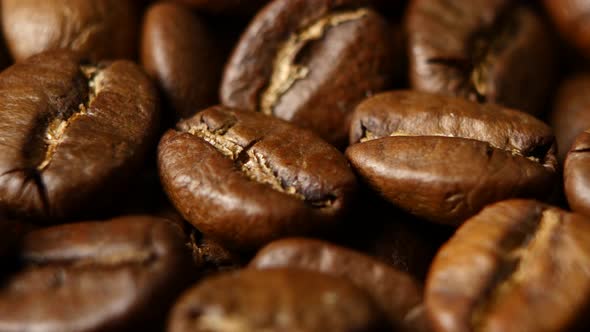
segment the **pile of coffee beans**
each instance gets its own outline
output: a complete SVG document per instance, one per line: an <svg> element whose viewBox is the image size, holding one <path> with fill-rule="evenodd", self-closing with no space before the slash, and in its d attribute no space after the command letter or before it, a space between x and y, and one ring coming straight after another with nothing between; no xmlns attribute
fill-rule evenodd
<svg viewBox="0 0 590 332"><path fill-rule="evenodd" d="M0 0L0 332L192 332L348 332L589 331L590 323L590 0L70 0Z"/></svg>

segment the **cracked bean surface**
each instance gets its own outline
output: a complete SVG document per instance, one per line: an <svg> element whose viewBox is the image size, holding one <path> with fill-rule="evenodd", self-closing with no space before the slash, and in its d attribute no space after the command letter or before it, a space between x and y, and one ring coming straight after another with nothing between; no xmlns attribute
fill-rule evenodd
<svg viewBox="0 0 590 332"><path fill-rule="evenodd" d="M138 167L152 141L158 120L157 95L149 78L133 63L121 61L91 65L82 62L78 54L67 51L52 51L35 56L24 62L14 65L0 74L0 168L0 209L10 214L38 219L66 219L102 206L100 199L101 194L108 193Z"/></svg>
<svg viewBox="0 0 590 332"><path fill-rule="evenodd" d="M441 249L435 258L428 277L426 289L426 307L435 331L477 331L557 331L576 330L577 324L585 320L588 308L587 298L590 293L590 283L587 277L590 266L590 224L585 217L534 201L524 200L510 200L491 205L465 223Z"/></svg>
<svg viewBox="0 0 590 332"><path fill-rule="evenodd" d="M532 10L508 0L462 0L458 1L436 0L412 0L407 11L406 30L408 34L409 74L412 88L417 90L454 96L459 96L475 101L496 103L534 114L541 114L549 92L551 79L554 75L554 64L553 43L544 21Z"/></svg>
<svg viewBox="0 0 590 332"><path fill-rule="evenodd" d="M355 191L356 180L343 155L334 148L309 131L298 128L281 120L263 114L217 106L203 111L191 118L178 123L177 130L169 130L160 141L158 156L160 174L164 188L173 203L186 219L207 235L230 247L257 247L281 236L306 234L334 224L344 213Z"/></svg>
<svg viewBox="0 0 590 332"><path fill-rule="evenodd" d="M220 91L222 104L233 107L244 108L272 115L313 131L329 142L338 146L345 146L350 115L355 105L367 96L390 87L398 57L395 51L398 46L392 36L392 29L381 15L370 8L370 1L360 0L282 0L272 2L262 10L250 24L238 43L226 67Z"/></svg>

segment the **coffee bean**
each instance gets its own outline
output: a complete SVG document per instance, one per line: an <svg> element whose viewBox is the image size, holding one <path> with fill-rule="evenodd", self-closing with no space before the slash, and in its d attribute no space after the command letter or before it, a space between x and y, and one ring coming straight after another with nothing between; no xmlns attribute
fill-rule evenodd
<svg viewBox="0 0 590 332"><path fill-rule="evenodd" d="M436 136L468 138L486 142L500 149L532 159L537 159L548 168L556 168L555 147L555 139L551 129L544 123L527 114L492 104L479 104L455 97L448 97L414 91L392 91L382 93L365 100L355 109L352 119L350 133L350 144L388 136Z"/></svg>
<svg viewBox="0 0 590 332"><path fill-rule="evenodd" d="M554 23L557 27L562 36L580 51L588 58L590 58L590 19L588 15L590 14L590 3L586 1L571 1L549 0L544 0L543 2Z"/></svg>
<svg viewBox="0 0 590 332"><path fill-rule="evenodd" d="M8 46L13 57L16 61L21 61L35 54L45 51L65 48L80 52L83 56L95 61L107 59L126 58L135 58L138 23L138 15L135 1L125 0L2 0L2 19L4 35Z"/></svg>
<svg viewBox="0 0 590 332"><path fill-rule="evenodd" d="M551 125L555 133L557 140L559 161L563 162L568 151L577 136L590 127L590 97L587 93L590 88L590 74L577 74L565 80L561 85L557 93L551 117Z"/></svg>
<svg viewBox="0 0 590 332"><path fill-rule="evenodd" d="M447 95L464 97L474 101L491 102L523 110L530 113L537 114L543 111L553 75L553 53L550 35L543 22L529 9L517 5L517 1L501 0L460 0L456 1L432 0L415 0L410 3L406 18L406 28L408 36L408 47L410 63L409 74L412 87L418 90Z"/></svg>
<svg viewBox="0 0 590 332"><path fill-rule="evenodd" d="M404 331L427 331L427 322L422 305L422 288L420 284L407 274L386 265L370 257L357 252L322 241L302 238L293 238L275 241L262 248L250 263L250 267L259 269L280 268L294 268L315 271L349 280L372 296L394 326Z"/></svg>
<svg viewBox="0 0 590 332"><path fill-rule="evenodd" d="M356 180L345 159L337 150L307 130L301 129L283 121L260 113L236 110L220 106L204 110L193 117L179 123L177 130L169 130L161 140L158 155L161 179L165 190L172 202L185 218L206 235L211 237L225 246L236 248L256 247L282 236L304 234L331 226L340 218L350 203L355 190Z"/></svg>
<svg viewBox="0 0 590 332"><path fill-rule="evenodd" d="M568 153L564 166L564 184L567 200L572 210L586 215L590 216L590 171L589 166L590 156L588 153L590 150L590 130L588 129L577 137Z"/></svg>
<svg viewBox="0 0 590 332"><path fill-rule="evenodd" d="M396 59L392 42L391 29L381 16L367 7L368 1L356 0L275 0L256 16L242 36L226 67L221 88L221 99L223 104L233 107L244 108L275 116L312 130L328 141L341 146L345 144L350 116L355 105L368 95L388 87Z"/></svg>
<svg viewBox="0 0 590 332"><path fill-rule="evenodd" d="M128 182L127 177L137 169L150 145L156 129L158 116L155 90L148 78L135 64L125 61L117 61L93 65L82 62L79 56L68 51L58 51L40 54L11 67L0 74L0 172L0 210L28 217L57 220L100 209L103 200L113 200L109 193Z"/></svg>
<svg viewBox="0 0 590 332"><path fill-rule="evenodd" d="M179 119L191 116L197 111L213 105L217 103L217 91L222 71L219 50L204 20L198 16L193 14L184 6L166 3L157 3L150 7L146 12L143 23L141 58L143 65L148 73L157 80L167 100Z"/></svg>
<svg viewBox="0 0 590 332"><path fill-rule="evenodd" d="M426 306L436 331L577 331L586 330L574 327L578 320L587 320L588 300L590 293L590 282L587 276L590 268L590 222L584 217L533 201L513 200L491 205L465 223L439 252L430 270L426 290Z"/></svg>
<svg viewBox="0 0 590 332"><path fill-rule="evenodd" d="M355 169L368 184L392 203L413 214L435 222L453 225L458 225L489 203L513 197L547 197L552 191L556 169L554 138L549 127L529 115L490 104L481 105L454 97L445 97L416 92L400 91L380 94L361 103L354 114L351 130L351 143L362 142L348 147L346 154Z"/></svg>
<svg viewBox="0 0 590 332"><path fill-rule="evenodd" d="M20 251L21 268L4 279L0 286L0 331L31 331L36 330L65 332L70 331L110 331L161 330L167 307L180 290L190 281L190 257L184 245L181 233L163 219L137 216L114 219L106 222L86 222L45 228L28 234Z"/></svg>
<svg viewBox="0 0 590 332"><path fill-rule="evenodd" d="M185 293L177 303L172 311L168 328L168 332L201 331L312 331L384 331L378 309L366 294L346 280L314 272L294 269L262 270L244 270L237 273L230 273L207 279Z"/></svg>

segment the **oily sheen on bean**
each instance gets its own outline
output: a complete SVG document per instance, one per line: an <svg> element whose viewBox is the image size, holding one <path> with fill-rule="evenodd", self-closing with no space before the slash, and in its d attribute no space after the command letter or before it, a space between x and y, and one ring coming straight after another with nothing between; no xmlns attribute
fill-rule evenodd
<svg viewBox="0 0 590 332"><path fill-rule="evenodd" d="M156 325L161 321L171 303L183 287L190 281L190 255L183 243L182 234L164 219L142 216L118 218L104 222L84 222L50 227L31 232L25 237L18 255L20 265L16 269L4 275L0 287L0 331L43 331L68 332L97 331L129 331L139 329L151 331L161 331L163 327Z"/></svg>
<svg viewBox="0 0 590 332"><path fill-rule="evenodd" d="M563 162L567 153L577 137L590 127L590 96L587 92L590 88L590 74L583 73L575 75L567 78L562 82L558 90L555 98L554 105L550 118L550 123L555 133L558 145L558 151L559 161Z"/></svg>
<svg viewBox="0 0 590 332"><path fill-rule="evenodd" d="M408 41L409 75L412 88L417 90L454 96L460 96L473 101L491 102L522 110L534 114L540 114L547 99L555 70L552 38L546 25L532 9L519 5L519 1L503 0L414 0L410 2L405 21Z"/></svg>
<svg viewBox="0 0 590 332"><path fill-rule="evenodd" d="M357 107L351 125L350 139L353 144L347 149L346 154L353 167L369 186L395 205L413 214L438 223L457 225L476 213L487 204L513 197L549 197L556 180L555 140L548 126L527 114L493 105L481 105L455 97L447 97L409 91L395 91L380 94L366 100Z"/></svg>
<svg viewBox="0 0 590 332"><path fill-rule="evenodd" d="M31 56L45 51L61 49L69 49L78 52L85 57L94 61L123 58L133 59L137 48L138 24L138 1L126 0L2 0L2 15L3 31L7 45L15 61L22 61Z"/></svg>
<svg viewBox="0 0 590 332"><path fill-rule="evenodd" d="M219 48L212 32L202 17L192 13L189 9L183 6L169 3L156 3L147 9L143 22L141 46L141 61L143 66L150 75L156 79L170 108L176 114L172 118L185 118L191 116L197 111L217 103L217 88L221 77L222 67Z"/></svg>
<svg viewBox="0 0 590 332"><path fill-rule="evenodd" d="M426 288L426 307L435 331L508 331L582 331L588 320L590 285L587 273L590 267L590 221L585 217L534 201L520 200L510 200L491 205L465 223L440 250L431 267Z"/></svg>
<svg viewBox="0 0 590 332"><path fill-rule="evenodd" d="M153 144L158 122L157 94L151 81L136 64L126 61L118 61L89 64L83 61L78 54L68 51L52 51L34 56L3 71L0 76L0 210L10 214L44 220L50 222L86 214L101 208L104 203L112 200L114 193L127 183L143 161L149 147Z"/></svg>
<svg viewBox="0 0 590 332"><path fill-rule="evenodd" d="M588 129L577 137L567 155L564 166L564 184L565 192L569 205L572 210L585 215L590 216L590 165L588 164L590 160L590 130Z"/></svg>
<svg viewBox="0 0 590 332"><path fill-rule="evenodd" d="M222 103L229 106L254 110L283 119L314 131L329 142L341 146L345 145L350 115L356 104L366 96L389 87L391 76L397 59L393 43L392 30L382 16L369 7L369 1L359 0L275 0L260 11L243 34L226 66L220 92Z"/></svg>
<svg viewBox="0 0 590 332"><path fill-rule="evenodd" d="M334 226L349 206L356 189L356 180L343 155L337 150L310 132L273 117L254 112L216 106L200 112L193 117L179 123L176 130L169 130L162 138L159 146L158 159L160 174L164 189L172 202L183 216L203 233L227 246L237 248L258 247L279 237L290 235L300 235Z"/></svg>

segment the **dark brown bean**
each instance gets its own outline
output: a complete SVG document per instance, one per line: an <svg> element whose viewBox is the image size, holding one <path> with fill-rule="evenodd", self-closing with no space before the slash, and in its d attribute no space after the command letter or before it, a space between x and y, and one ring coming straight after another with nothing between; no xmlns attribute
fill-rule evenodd
<svg viewBox="0 0 590 332"><path fill-rule="evenodd" d="M161 330L167 307L178 293L190 280L190 257L180 232L163 219L137 216L114 219L107 222L88 222L57 226L35 231L27 235L20 251L21 268L6 277L0 286L0 331L29 331L38 330L59 332Z"/></svg>
<svg viewBox="0 0 590 332"><path fill-rule="evenodd" d="M192 13L184 6L166 3L157 3L147 9L144 19L141 46L141 56L142 64L148 73L157 80L166 99L176 114L176 118L186 118L198 111L217 103L217 93L222 71L220 52L211 32L202 18Z"/></svg>
<svg viewBox="0 0 590 332"><path fill-rule="evenodd" d="M563 162L567 153L570 149L577 136L590 127L590 96L587 91L590 91L590 74L579 74L569 78L562 83L557 93L551 117L551 125L554 131L557 140L559 161Z"/></svg>
<svg viewBox="0 0 590 332"><path fill-rule="evenodd" d="M128 0L2 0L3 29L7 44L13 57L17 61L21 61L31 56L45 51L65 48L79 52L85 57L95 61L110 59L126 58L131 59L135 58L138 23L138 14L135 1Z"/></svg>
<svg viewBox="0 0 590 332"><path fill-rule="evenodd" d="M590 216L590 130L586 130L577 137L568 153L564 166L564 184L567 200L572 210L579 213Z"/></svg>
<svg viewBox="0 0 590 332"><path fill-rule="evenodd" d="M258 269L281 268L296 268L319 272L337 277L341 277L349 280L372 296L394 326L404 331L427 331L427 323L422 304L422 286L410 276L370 257L360 253L322 241L302 238L292 238L279 240L271 243L261 249L250 263L250 267Z"/></svg>
<svg viewBox="0 0 590 332"><path fill-rule="evenodd" d="M406 19L406 26L410 64L410 78L412 87L417 90L448 95L465 97L471 100L497 103L538 115L543 110L554 73L552 43L549 33L544 24L532 10L517 5L517 1L501 0L413 0L410 4Z"/></svg>
<svg viewBox="0 0 590 332"><path fill-rule="evenodd" d="M245 270L235 273L230 273L207 279L185 293L175 306L171 314L168 332L209 331L223 332L238 331L305 331L309 332L342 331L385 331L382 327L381 315L368 295L346 280L325 275L315 272L294 269L260 270Z"/></svg>
<svg viewBox="0 0 590 332"><path fill-rule="evenodd" d="M229 247L256 247L282 236L304 234L334 225L349 206L356 187L356 180L345 159L337 150L307 130L301 129L283 121L260 113L236 110L224 107L212 107L177 125L179 129L168 131L161 140L159 148L159 170L164 188L172 202L185 218L206 235Z"/></svg>
<svg viewBox="0 0 590 332"><path fill-rule="evenodd" d="M579 331L586 330L574 327L581 320L586 320L590 295L590 281L587 274L590 269L590 221L581 216L533 201L513 200L491 205L465 223L439 252L431 268L426 287L426 306L436 331Z"/></svg>
<svg viewBox="0 0 590 332"><path fill-rule="evenodd" d="M393 68L396 61L391 30L387 23L379 14L368 8L368 1L358 0L275 0L259 13L242 36L226 67L221 88L221 100L225 105L253 110L272 115L312 130L331 143L344 146L351 113L356 104L368 95L388 87Z"/></svg>
<svg viewBox="0 0 590 332"><path fill-rule="evenodd" d="M489 104L481 105L454 97L447 97L408 91L398 91L380 94L368 99L359 105L355 111L351 127L351 143L362 142L348 147L346 154L355 169L371 187L394 204L411 213L436 222L457 225L480 210L486 204L513 197L550 197L556 177L555 142L550 128L540 121L527 114Z"/></svg>
<svg viewBox="0 0 590 332"><path fill-rule="evenodd" d="M379 94L365 100L355 109L351 123L350 144L387 136L438 136L467 138L488 142L493 146L528 158L537 159L546 167L555 169L557 165L555 154L555 138L550 127L541 121L527 114L492 104L479 104L455 97L449 97L414 91L392 91Z"/></svg>
<svg viewBox="0 0 590 332"><path fill-rule="evenodd" d="M39 54L0 73L0 187L0 208L15 214L45 219L67 218L79 213L100 209L103 199L111 200L110 193L129 181L128 176L134 172L143 160L156 129L158 116L156 92L150 80L135 63L119 61L94 65L83 63L77 55L66 50Z"/></svg>
<svg viewBox="0 0 590 332"><path fill-rule="evenodd" d="M544 0L543 2L549 14L562 36L580 51L588 58L590 58L590 3L583 0Z"/></svg>
<svg viewBox="0 0 590 332"><path fill-rule="evenodd" d="M507 151L495 148L486 142L460 138L429 136L401 137L386 137L354 145L348 148L346 154L356 171L373 188L395 205L413 214L435 222L457 226L488 204L494 202L513 197L549 197L556 173L549 171L539 163Z"/></svg>

